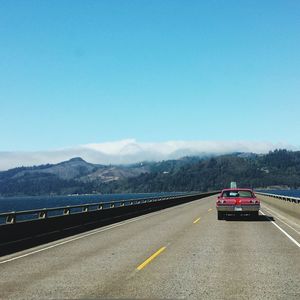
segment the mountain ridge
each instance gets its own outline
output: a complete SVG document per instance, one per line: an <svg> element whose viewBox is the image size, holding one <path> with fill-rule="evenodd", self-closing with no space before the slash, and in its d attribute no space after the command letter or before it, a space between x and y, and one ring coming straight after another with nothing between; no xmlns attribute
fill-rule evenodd
<svg viewBox="0 0 300 300"><path fill-rule="evenodd" d="M37 166L16 168L0 172L0 196L35 195L53 195L99 193L119 193L191 191L203 191L222 188L228 185L230 181L238 181L239 185L257 188L264 188L270 186L286 186L296 188L300 187L300 151L289 151L282 149L273 151L263 155L239 152L219 156L209 155L205 157L191 156L157 162L143 162L126 165L103 165L90 163L79 157L75 157L57 164L48 164Z"/></svg>

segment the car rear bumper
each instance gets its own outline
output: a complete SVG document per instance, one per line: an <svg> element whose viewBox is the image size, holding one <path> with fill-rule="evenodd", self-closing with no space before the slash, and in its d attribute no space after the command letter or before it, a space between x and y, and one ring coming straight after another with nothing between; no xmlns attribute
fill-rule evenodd
<svg viewBox="0 0 300 300"><path fill-rule="evenodd" d="M223 212L238 213L256 212L258 212L260 208L260 205L243 205L239 206L233 205L235 206L223 205L219 205L215 208L217 208L217 211Z"/></svg>

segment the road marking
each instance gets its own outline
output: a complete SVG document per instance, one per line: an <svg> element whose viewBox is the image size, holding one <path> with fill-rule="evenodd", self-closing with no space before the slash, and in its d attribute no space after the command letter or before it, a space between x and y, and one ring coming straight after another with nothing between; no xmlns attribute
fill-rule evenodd
<svg viewBox="0 0 300 300"><path fill-rule="evenodd" d="M137 270L141 270L147 265L155 258L167 248L165 246L161 248L152 255L141 264L137 267Z"/></svg>
<svg viewBox="0 0 300 300"><path fill-rule="evenodd" d="M193 201L187 203L168 208L157 212L153 212L145 215L133 218L130 219L98 230L97 229L91 232L60 242L53 244L49 246L26 253L18 256L7 259L3 261L0 261L0 265L6 263L19 259L38 253L57 247L77 240L93 235L118 227L134 222L164 213L166 212L180 207L180 208L196 203Z"/></svg>
<svg viewBox="0 0 300 300"><path fill-rule="evenodd" d="M208 208L208 212L212 211L211 207L209 210Z"/></svg>
<svg viewBox="0 0 300 300"><path fill-rule="evenodd" d="M295 244L300 248L300 244L292 237L284 230L273 221L267 216L266 215L265 213L260 210L261 213L275 226L284 234Z"/></svg>
<svg viewBox="0 0 300 300"><path fill-rule="evenodd" d="M197 218L197 219L193 221L193 224L197 224L195 223L199 222L200 218L201 217Z"/></svg>
<svg viewBox="0 0 300 300"><path fill-rule="evenodd" d="M268 212L271 212L276 215L276 218L281 222L293 230L298 234L300 235L300 232L298 231L290 225L284 221L278 216L279 214L273 210L269 208L264 207L262 208Z"/></svg>

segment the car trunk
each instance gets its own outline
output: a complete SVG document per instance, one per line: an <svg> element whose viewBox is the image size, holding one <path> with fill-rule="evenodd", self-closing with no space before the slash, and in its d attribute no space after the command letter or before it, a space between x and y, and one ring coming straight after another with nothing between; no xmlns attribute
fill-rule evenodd
<svg viewBox="0 0 300 300"><path fill-rule="evenodd" d="M249 205L254 204L254 202L258 199L254 198L243 198L238 197L236 198L223 198L223 204L232 205L239 205L237 206L245 205Z"/></svg>

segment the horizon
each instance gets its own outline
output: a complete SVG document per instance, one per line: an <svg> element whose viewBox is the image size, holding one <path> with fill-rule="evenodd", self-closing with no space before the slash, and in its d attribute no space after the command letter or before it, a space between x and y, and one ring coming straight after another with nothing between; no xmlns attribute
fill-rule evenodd
<svg viewBox="0 0 300 300"><path fill-rule="evenodd" d="M203 2L192 0L187 3L179 0L129 1L71 1L61 0L45 1L29 0L25 2L13 0L0 2L0 26L1 30L0 115L0 169L21 164L29 165L35 162L55 161L85 152L94 162L135 161L141 157L160 158L176 157L181 153L233 151L245 150L267 152L276 148L300 149L300 142L298 137L300 102L300 37L298 33L300 2L288 0L284 1L223 1ZM120 153L123 144L128 147L125 159Z"/></svg>

